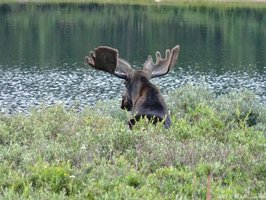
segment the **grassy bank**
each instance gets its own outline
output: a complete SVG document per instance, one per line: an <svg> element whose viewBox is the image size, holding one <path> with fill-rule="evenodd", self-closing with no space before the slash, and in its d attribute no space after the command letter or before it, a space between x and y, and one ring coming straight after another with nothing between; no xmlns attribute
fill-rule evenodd
<svg viewBox="0 0 266 200"><path fill-rule="evenodd" d="M89 3L110 4L124 4L145 5L161 5L193 7L205 7L226 8L254 8L261 9L266 8L266 1L264 0L209 0L175 0L130 0L126 1L122 0L74 0L76 1L68 0L0 0L0 4L3 3L58 3L75 3L73 4L82 3Z"/></svg>
<svg viewBox="0 0 266 200"><path fill-rule="evenodd" d="M232 199L236 198L251 199L266 198L266 173L265 169L266 151L266 105L259 104L254 96L248 92L233 93L216 97L206 88L187 85L169 94L167 100L173 120L173 125L169 130L165 130L161 125L157 126L148 125L144 120L131 131L125 126L125 120L129 117L128 113L119 109L118 100L114 100L107 103L99 102L96 106L87 108L82 112L67 110L59 105L48 108L44 107L31 111L30 115L18 114L11 116L0 115L0 199L7 199L154 199L205 199L207 195L215 199Z"/></svg>

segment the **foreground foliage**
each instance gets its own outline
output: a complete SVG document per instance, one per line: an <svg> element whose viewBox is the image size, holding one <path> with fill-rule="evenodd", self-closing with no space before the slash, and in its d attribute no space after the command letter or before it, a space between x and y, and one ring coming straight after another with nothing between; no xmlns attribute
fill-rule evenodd
<svg viewBox="0 0 266 200"><path fill-rule="evenodd" d="M125 125L125 119L129 117L127 113L119 109L118 101L102 102L81 112L66 109L62 106L58 105L48 108L44 107L34 110L29 114L18 114L11 116L0 115L0 199L127 199L204 199L208 196L214 199L252 198L257 199L262 199L266 197L266 170L265 166L266 154L266 109L265 105L258 103L255 97L248 92L233 93L216 97L206 89L187 85L169 94L167 99L173 120L173 125L169 130L165 130L162 125L154 126L147 124L144 118L131 132Z"/></svg>

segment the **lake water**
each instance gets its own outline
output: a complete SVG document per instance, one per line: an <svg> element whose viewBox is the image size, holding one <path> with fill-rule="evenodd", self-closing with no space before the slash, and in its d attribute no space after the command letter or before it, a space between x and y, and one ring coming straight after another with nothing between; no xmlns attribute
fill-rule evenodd
<svg viewBox="0 0 266 200"><path fill-rule="evenodd" d="M92 4L1 4L0 10L0 112L4 113L25 112L30 108L43 103L49 105L57 103L64 103L67 107L89 105L101 100L117 98L121 95L124 88L121 80L101 72L94 71L84 64L84 58L89 51L100 45L107 45L119 49L120 57L126 59L134 66L140 67L150 54L154 55L157 50L162 52L180 43L181 49L178 62L173 71L169 74L153 81L159 86L164 94L187 83L198 84L205 83L217 94L246 89L253 91L264 104L266 100L266 10L238 9L213 9L185 7L150 6L102 5Z"/></svg>

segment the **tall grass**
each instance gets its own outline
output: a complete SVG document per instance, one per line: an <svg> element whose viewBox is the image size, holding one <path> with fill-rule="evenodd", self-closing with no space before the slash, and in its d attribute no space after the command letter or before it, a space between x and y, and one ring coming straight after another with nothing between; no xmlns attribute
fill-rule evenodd
<svg viewBox="0 0 266 200"><path fill-rule="evenodd" d="M44 106L32 110L29 115L17 114L10 116L0 115L0 199L156 199L211 199L232 199L237 198L252 199L266 198L266 172L265 168L266 152L266 105L258 102L254 95L248 92L232 93L216 97L206 88L186 85L170 93L167 99L174 125L166 131L161 124L157 126L150 125L144 120L137 124L132 131L128 129L125 122L129 114L119 109L118 100L113 100L109 102L99 102L96 106L87 108L81 112L66 109L61 105L56 105L48 108Z"/></svg>

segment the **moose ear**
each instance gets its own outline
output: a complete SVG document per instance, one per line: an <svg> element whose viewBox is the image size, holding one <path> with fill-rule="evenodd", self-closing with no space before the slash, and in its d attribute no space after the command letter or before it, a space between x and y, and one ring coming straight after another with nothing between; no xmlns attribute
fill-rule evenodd
<svg viewBox="0 0 266 200"><path fill-rule="evenodd" d="M86 58L85 58L88 64L95 69L107 72L111 74L114 74L115 69L116 69L118 57L118 51L115 49L108 47L104 46L100 46L96 48L92 51L90 53L90 57L86 56Z"/></svg>
<svg viewBox="0 0 266 200"><path fill-rule="evenodd" d="M119 58L118 57L118 61L116 69L114 75L118 77L124 79L126 79L130 76L128 75L132 73L134 69L131 66L126 60Z"/></svg>

